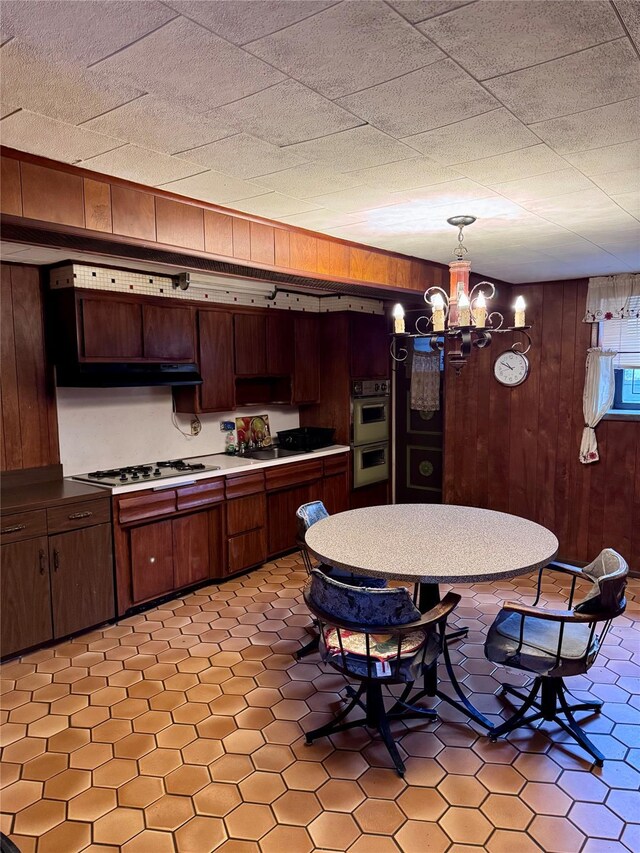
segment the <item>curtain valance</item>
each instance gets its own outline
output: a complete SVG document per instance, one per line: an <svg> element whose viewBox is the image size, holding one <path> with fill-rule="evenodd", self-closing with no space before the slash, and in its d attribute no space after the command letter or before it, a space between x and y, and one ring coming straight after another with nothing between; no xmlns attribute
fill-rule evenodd
<svg viewBox="0 0 640 853"><path fill-rule="evenodd" d="M595 322L613 319L635 318L640 317L640 274L631 273L590 278L588 287L586 311L583 322Z"/></svg>

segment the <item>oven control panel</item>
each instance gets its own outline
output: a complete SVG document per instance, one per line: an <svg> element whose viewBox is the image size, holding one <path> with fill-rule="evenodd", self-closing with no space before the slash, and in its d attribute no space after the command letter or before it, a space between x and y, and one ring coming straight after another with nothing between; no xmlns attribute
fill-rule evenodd
<svg viewBox="0 0 640 853"><path fill-rule="evenodd" d="M390 382L387 380L357 380L352 383L352 397L356 398L361 397L384 396L389 396L390 392Z"/></svg>

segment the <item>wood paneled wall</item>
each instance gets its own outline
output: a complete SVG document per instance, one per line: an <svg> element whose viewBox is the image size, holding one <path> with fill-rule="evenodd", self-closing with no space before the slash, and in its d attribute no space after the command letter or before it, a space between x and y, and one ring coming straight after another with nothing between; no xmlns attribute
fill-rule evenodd
<svg viewBox="0 0 640 853"><path fill-rule="evenodd" d="M2 147L2 192L0 211L4 215L50 223L60 228L127 243L143 241L165 248L180 248L190 253L282 272L322 279L353 282L363 286L381 286L402 290L424 291L428 285L445 285L448 280L447 266L356 244L165 192Z"/></svg>
<svg viewBox="0 0 640 853"><path fill-rule="evenodd" d="M31 266L1 264L0 339L1 356L0 373L0 421L2 429L0 440L0 469L4 471L53 465L59 462L57 418L52 380L45 356L43 294L39 268Z"/></svg>
<svg viewBox="0 0 640 853"><path fill-rule="evenodd" d="M578 453L583 425L582 401L586 353L591 341L591 325L582 322L588 282L582 280L514 286L513 293L522 293L527 301L527 321L532 323L533 346L528 355L531 365L529 378L519 387L507 390L493 379L492 370L494 358L511 344L511 336L496 336L490 349L474 352L458 378L450 368L446 373L444 497L446 502L490 508L530 518L555 532L560 542L560 558L581 562L591 561L603 547L614 547L628 560L634 572L640 572L640 422L603 419L597 430L601 461L587 465L579 462Z"/></svg>

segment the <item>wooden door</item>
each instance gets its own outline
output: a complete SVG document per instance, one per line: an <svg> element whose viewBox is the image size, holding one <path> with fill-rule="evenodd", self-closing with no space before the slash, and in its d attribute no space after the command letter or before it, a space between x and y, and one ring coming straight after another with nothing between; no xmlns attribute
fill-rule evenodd
<svg viewBox="0 0 640 853"><path fill-rule="evenodd" d="M143 355L142 320L142 304L112 299L82 298L80 307L81 317L82 354L87 359L105 359L118 360L141 359Z"/></svg>
<svg viewBox="0 0 640 853"><path fill-rule="evenodd" d="M130 529L131 568L133 599L136 603L155 598L172 590L174 585L173 533L171 520L165 520Z"/></svg>
<svg viewBox="0 0 640 853"><path fill-rule="evenodd" d="M269 493L267 497L268 525L268 555L272 556L296 547L297 521L295 513L299 506L312 500L320 498L320 489L319 484L299 486L282 491Z"/></svg>
<svg viewBox="0 0 640 853"><path fill-rule="evenodd" d="M194 584L211 576L211 562L210 557L212 545L216 544L211 540L216 534L215 528L211 530L211 521L218 517L213 513L202 512L173 519L172 524L174 578L173 582L176 589Z"/></svg>
<svg viewBox="0 0 640 853"><path fill-rule="evenodd" d="M204 412L233 410L235 406L235 396L233 354L233 318L230 313L214 311L198 311L200 371L204 382L199 388L200 400L200 409Z"/></svg>
<svg viewBox="0 0 640 853"><path fill-rule="evenodd" d="M266 319L265 315L249 314L234 314L234 335L235 369L236 375L262 376L267 375L266 343Z"/></svg>
<svg viewBox="0 0 640 853"><path fill-rule="evenodd" d="M0 656L5 657L13 653L50 640L53 636L47 539L44 536L3 545L0 549L2 568L0 575L0 584L2 611L0 642Z"/></svg>
<svg viewBox="0 0 640 853"><path fill-rule="evenodd" d="M389 347L390 341L387 325L387 319L384 315L354 314L350 318L350 347L351 377L372 379L389 377L390 361Z"/></svg>
<svg viewBox="0 0 640 853"><path fill-rule="evenodd" d="M329 476L325 476L322 486L322 499L325 506L330 514L335 514L349 510L349 476L347 471Z"/></svg>
<svg viewBox="0 0 640 853"><path fill-rule="evenodd" d="M268 374L274 376L289 376L293 373L294 353L294 331L293 318L291 314L280 310L273 310L268 313L266 319L266 358Z"/></svg>
<svg viewBox="0 0 640 853"><path fill-rule="evenodd" d="M54 634L56 638L65 636L98 624L115 617L114 576L111 530L111 524L101 524L95 526L49 537L49 544L51 575L51 590Z"/></svg>
<svg viewBox="0 0 640 853"><path fill-rule="evenodd" d="M317 402L320 394L319 371L319 357L320 353L319 332L319 316L299 316L294 319L294 373L292 399L293 404Z"/></svg>
<svg viewBox="0 0 640 853"><path fill-rule="evenodd" d="M144 352L145 359L175 362L191 362L195 359L194 336L194 319L192 309L184 307L169 307L144 304L143 309L143 330Z"/></svg>

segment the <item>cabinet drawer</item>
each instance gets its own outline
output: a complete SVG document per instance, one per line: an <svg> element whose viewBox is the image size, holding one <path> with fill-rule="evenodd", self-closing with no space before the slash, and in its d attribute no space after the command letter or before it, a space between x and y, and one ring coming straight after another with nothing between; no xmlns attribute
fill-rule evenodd
<svg viewBox="0 0 640 853"><path fill-rule="evenodd" d="M343 453L341 454L323 458L323 467L325 476L342 473L348 471L348 453Z"/></svg>
<svg viewBox="0 0 640 853"><path fill-rule="evenodd" d="M295 486L318 480L322 477L322 460L288 464L267 468L265 472L266 480L266 486L268 491Z"/></svg>
<svg viewBox="0 0 640 853"><path fill-rule="evenodd" d="M47 534L47 518L45 509L37 511L22 512L3 516L0 522L0 535L2 544L5 544Z"/></svg>
<svg viewBox="0 0 640 853"><path fill-rule="evenodd" d="M260 494L232 500L227 503L227 534L231 536L251 530L264 527L266 522L266 495Z"/></svg>
<svg viewBox="0 0 640 853"><path fill-rule="evenodd" d="M173 488L156 492L149 492L119 499L118 506L118 519L121 524L126 524L141 520L148 519L176 512L176 492Z"/></svg>
<svg viewBox="0 0 640 853"><path fill-rule="evenodd" d="M219 502L224 501L224 478L220 478L210 481L198 482L193 485L182 487L177 489L177 509L181 510L200 507Z"/></svg>
<svg viewBox="0 0 640 853"><path fill-rule="evenodd" d="M225 491L227 498L235 498L263 492L265 487L264 475L263 471L258 471L250 473L234 476L226 477Z"/></svg>
<svg viewBox="0 0 640 853"><path fill-rule="evenodd" d="M228 565L229 573L234 573L264 562L266 558L266 535L264 529L247 532L229 539L228 546Z"/></svg>
<svg viewBox="0 0 640 853"><path fill-rule="evenodd" d="M93 501L73 504L47 509L47 524L49 533L53 534L110 522L110 498Z"/></svg>

